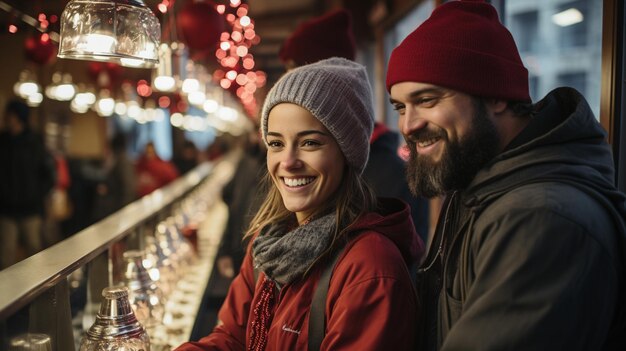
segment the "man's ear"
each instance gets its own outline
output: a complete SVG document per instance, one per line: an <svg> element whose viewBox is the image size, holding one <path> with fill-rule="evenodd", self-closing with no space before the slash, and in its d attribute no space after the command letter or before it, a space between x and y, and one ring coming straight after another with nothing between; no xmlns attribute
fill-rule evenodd
<svg viewBox="0 0 626 351"><path fill-rule="evenodd" d="M485 101L487 109L491 111L493 115L497 115L501 114L506 110L508 106L508 102L505 100L493 99L489 99Z"/></svg>

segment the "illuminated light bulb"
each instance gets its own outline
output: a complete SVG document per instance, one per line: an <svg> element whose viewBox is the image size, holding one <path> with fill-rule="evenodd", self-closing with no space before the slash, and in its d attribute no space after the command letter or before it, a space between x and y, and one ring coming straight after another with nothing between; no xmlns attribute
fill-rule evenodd
<svg viewBox="0 0 626 351"><path fill-rule="evenodd" d="M227 121L234 121L237 119L238 115L237 111L231 108L227 107L221 107L217 113L217 116L221 119Z"/></svg>
<svg viewBox="0 0 626 351"><path fill-rule="evenodd" d="M203 107L204 111L208 113L214 113L218 110L219 106L218 102L214 100L210 99L208 99L204 102Z"/></svg>
<svg viewBox="0 0 626 351"><path fill-rule="evenodd" d="M247 47L242 45L237 47L236 52L238 56L242 57L246 56L248 52L248 48Z"/></svg>
<svg viewBox="0 0 626 351"><path fill-rule="evenodd" d="M154 79L154 84L155 88L161 91L173 91L175 86L175 80L173 77L169 76L159 76Z"/></svg>
<svg viewBox="0 0 626 351"><path fill-rule="evenodd" d="M247 15L248 9L245 7L241 7L237 9L237 16L242 17Z"/></svg>
<svg viewBox="0 0 626 351"><path fill-rule="evenodd" d="M79 101L78 103L76 98L75 98L71 101L70 106L70 108L73 112L81 114L86 113L89 109L89 105L85 104L81 104Z"/></svg>
<svg viewBox="0 0 626 351"><path fill-rule="evenodd" d="M135 119L139 119L142 113L142 109L137 102L133 101L129 101L127 104L127 113L128 117Z"/></svg>
<svg viewBox="0 0 626 351"><path fill-rule="evenodd" d="M76 92L76 89L74 85L70 83L63 83L56 87L56 91L55 96L56 96L56 100L63 101L70 101L74 96Z"/></svg>
<svg viewBox="0 0 626 351"><path fill-rule="evenodd" d="M226 73L226 78L230 80L231 81L235 80L237 76L237 72L233 70L231 70Z"/></svg>
<svg viewBox="0 0 626 351"><path fill-rule="evenodd" d="M194 91L196 92L191 92L187 97L190 104L200 106L202 106L205 100L206 100L206 96L204 92L200 91Z"/></svg>
<svg viewBox="0 0 626 351"><path fill-rule="evenodd" d="M32 107L35 107L39 105L43 100L43 96L41 93L37 92L36 93L30 94L27 99L27 104Z"/></svg>
<svg viewBox="0 0 626 351"><path fill-rule="evenodd" d="M240 24L244 27L250 25L251 21L250 17L246 16L242 16L240 19Z"/></svg>
<svg viewBox="0 0 626 351"><path fill-rule="evenodd" d="M170 106L171 102L170 98L166 96L162 96L158 99L158 103L159 107L163 108L167 108Z"/></svg>
<svg viewBox="0 0 626 351"><path fill-rule="evenodd" d="M179 127L183 126L184 120L184 116L180 113L175 113L170 116L170 122L173 126L178 127Z"/></svg>
<svg viewBox="0 0 626 351"><path fill-rule="evenodd" d="M188 94L192 92L198 91L200 87L200 84L198 80L193 78L188 78L183 81L182 88L183 92Z"/></svg>
<svg viewBox="0 0 626 351"><path fill-rule="evenodd" d="M112 115L115 110L115 100L111 97L111 93L107 90L102 90L100 93L100 98L96 103L96 112L100 116L104 117L108 117Z"/></svg>
<svg viewBox="0 0 626 351"><path fill-rule="evenodd" d="M566 10L552 15L552 21L559 26L566 27L578 23L583 22L584 18L583 14L576 8L570 8Z"/></svg>
<svg viewBox="0 0 626 351"><path fill-rule="evenodd" d="M23 98L27 98L31 95L38 94L40 94L40 88L39 84L32 82L23 82L19 87L18 91L18 95L22 97Z"/></svg>
<svg viewBox="0 0 626 351"><path fill-rule="evenodd" d="M99 34L90 34L80 37L76 45L77 51L96 52L101 54L112 53L114 50L117 43L116 38L109 35Z"/></svg>
<svg viewBox="0 0 626 351"><path fill-rule="evenodd" d="M243 62L243 67L246 69L250 70L254 68L255 63L253 59L244 59Z"/></svg>
<svg viewBox="0 0 626 351"><path fill-rule="evenodd" d="M77 104L81 105L90 106L94 104L96 100L96 95L90 92L86 92L84 93L80 93L76 94L73 100Z"/></svg>
<svg viewBox="0 0 626 351"><path fill-rule="evenodd" d="M255 36L256 34L254 30L252 29L246 29L244 32L244 37L249 40L252 40Z"/></svg>
<svg viewBox="0 0 626 351"><path fill-rule="evenodd" d="M127 113L127 105L123 102L117 102L115 105L114 112L119 116L125 116Z"/></svg>
<svg viewBox="0 0 626 351"><path fill-rule="evenodd" d="M246 84L248 80L246 75L244 74L239 74L238 76L237 74L236 80L237 84L242 85L242 86Z"/></svg>
<svg viewBox="0 0 626 351"><path fill-rule="evenodd" d="M234 31L231 35L231 39L235 42L241 42L243 38L243 37L242 33L238 31Z"/></svg>

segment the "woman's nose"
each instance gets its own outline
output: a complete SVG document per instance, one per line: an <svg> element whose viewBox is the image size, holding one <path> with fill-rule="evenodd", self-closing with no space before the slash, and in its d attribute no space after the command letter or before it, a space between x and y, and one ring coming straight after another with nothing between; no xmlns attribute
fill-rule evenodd
<svg viewBox="0 0 626 351"><path fill-rule="evenodd" d="M286 150L283 155L283 157L281 161L281 166L285 169L290 169L297 168L302 166L302 161L300 160L298 152L294 150Z"/></svg>

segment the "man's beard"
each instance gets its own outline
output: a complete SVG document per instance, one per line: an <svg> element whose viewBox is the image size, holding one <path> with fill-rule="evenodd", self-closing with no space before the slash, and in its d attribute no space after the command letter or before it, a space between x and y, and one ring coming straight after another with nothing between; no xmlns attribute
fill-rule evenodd
<svg viewBox="0 0 626 351"><path fill-rule="evenodd" d="M465 189L473 179L479 170L483 167L498 154L498 147L500 140L494 124L488 117L484 103L478 99L474 99L474 113L471 130L459 140L449 141L444 131L426 131L431 137L436 135L442 138L439 142L446 143L440 162L436 162L429 158L418 154L416 150L416 139L428 140L427 136L420 136L418 131L411 140L407 139L407 145L410 151L410 156L407 167L407 179L410 190L416 196L421 196L429 198L442 195L449 191Z"/></svg>

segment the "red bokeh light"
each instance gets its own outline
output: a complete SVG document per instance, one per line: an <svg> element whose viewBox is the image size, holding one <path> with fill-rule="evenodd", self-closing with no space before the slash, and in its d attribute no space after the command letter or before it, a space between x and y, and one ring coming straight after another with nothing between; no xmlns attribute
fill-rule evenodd
<svg viewBox="0 0 626 351"><path fill-rule="evenodd" d="M166 96L162 96L158 99L158 103L159 107L163 108L167 108L170 106L171 102L170 98Z"/></svg>
<svg viewBox="0 0 626 351"><path fill-rule="evenodd" d="M139 80L137 84L137 92L139 96L146 97L150 96L152 94L152 90L151 88L145 80Z"/></svg>
<svg viewBox="0 0 626 351"><path fill-rule="evenodd" d="M231 85L231 81L225 78L224 78L220 80L220 86L224 89L229 89Z"/></svg>

